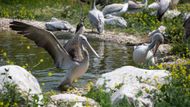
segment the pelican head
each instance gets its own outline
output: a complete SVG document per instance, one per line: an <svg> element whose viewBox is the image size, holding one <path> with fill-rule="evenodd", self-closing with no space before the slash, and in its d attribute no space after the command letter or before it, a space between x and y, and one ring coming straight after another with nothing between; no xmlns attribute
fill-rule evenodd
<svg viewBox="0 0 190 107"><path fill-rule="evenodd" d="M160 44L164 43L164 39L163 34L159 33L155 33L152 38L152 42L151 43L148 47L148 50L150 50L154 48L155 45L155 48L153 53L154 57L156 53L158 48L160 45Z"/></svg>
<svg viewBox="0 0 190 107"><path fill-rule="evenodd" d="M82 49L84 49L85 46L88 50L89 48L91 52L98 58L99 58L99 56L96 52L92 47L85 36L84 35L80 35L80 40L82 45Z"/></svg>
<svg viewBox="0 0 190 107"><path fill-rule="evenodd" d="M76 33L81 34L83 34L85 30L84 22L85 18L85 17L81 19L80 20L80 21L77 25L77 27L75 33L76 35Z"/></svg>

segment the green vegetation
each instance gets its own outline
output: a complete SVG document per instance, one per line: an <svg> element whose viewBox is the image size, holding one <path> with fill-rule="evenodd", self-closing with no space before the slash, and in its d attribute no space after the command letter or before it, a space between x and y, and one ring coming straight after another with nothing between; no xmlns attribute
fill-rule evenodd
<svg viewBox="0 0 190 107"><path fill-rule="evenodd" d="M25 94L24 94L19 91L18 90L17 85L12 83L6 82L5 82L3 86L3 88L0 93L0 107L21 107L19 106L28 107L37 107L39 106L37 105L41 105L45 106L50 103L50 97L51 95L55 95L55 91L50 91L43 94L44 98L40 103L40 104L39 103L39 97L36 95L32 95L32 98L30 98L31 96L29 93Z"/></svg>
<svg viewBox="0 0 190 107"><path fill-rule="evenodd" d="M173 65L171 68L171 77L168 78L168 79L170 82L169 83L162 86L160 90L161 92L156 94L156 107L189 107L190 105L190 90L189 92L190 86L190 71L189 67L185 67L185 66L181 64L176 64L178 65ZM188 61L188 65L190 64Z"/></svg>
<svg viewBox="0 0 190 107"><path fill-rule="evenodd" d="M93 87L85 96L93 99L97 102L103 107L113 107L111 106L116 107L133 107L133 106L129 104L127 98L125 97L121 100L116 103L117 104L112 105L110 97L111 97L111 93L105 92L103 87L99 88Z"/></svg>

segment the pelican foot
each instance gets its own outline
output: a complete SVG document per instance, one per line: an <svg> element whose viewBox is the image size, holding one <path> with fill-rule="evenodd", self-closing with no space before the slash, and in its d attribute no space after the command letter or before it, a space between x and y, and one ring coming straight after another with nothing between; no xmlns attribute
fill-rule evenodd
<svg viewBox="0 0 190 107"><path fill-rule="evenodd" d="M67 91L69 89L76 88L71 84L64 85L60 84L57 88L58 90L63 91Z"/></svg>
<svg viewBox="0 0 190 107"><path fill-rule="evenodd" d="M63 91L68 91L66 90L70 87L67 85L59 85L57 88L58 90Z"/></svg>

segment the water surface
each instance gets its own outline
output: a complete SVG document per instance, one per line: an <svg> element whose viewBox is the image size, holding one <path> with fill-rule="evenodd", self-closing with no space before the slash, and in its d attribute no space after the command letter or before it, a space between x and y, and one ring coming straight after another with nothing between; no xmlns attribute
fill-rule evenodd
<svg viewBox="0 0 190 107"><path fill-rule="evenodd" d="M18 36L17 34L9 32L0 32L0 65L12 64L13 63L20 66L24 67L34 75L38 80L43 90L47 91L53 89L59 85L65 74L65 71L60 69L55 68L53 64L53 61L48 53L43 49L36 46L34 42L21 36ZM123 45L113 43L109 42L101 42L93 40L89 41L98 54L102 57L98 59L91 53L90 64L88 71L74 84L74 86L79 87L84 87L87 82L91 81L95 82L98 77L103 73L112 71L113 70L122 66L129 65L134 65L132 59L132 47L127 47ZM61 41L66 42L65 40L61 40Z"/></svg>

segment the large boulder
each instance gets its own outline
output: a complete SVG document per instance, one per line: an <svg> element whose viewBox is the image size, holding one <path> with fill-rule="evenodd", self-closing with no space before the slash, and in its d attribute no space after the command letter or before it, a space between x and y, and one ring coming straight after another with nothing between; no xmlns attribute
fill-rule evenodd
<svg viewBox="0 0 190 107"><path fill-rule="evenodd" d="M93 100L89 98L84 97L73 94L57 94L59 95L55 95L51 96L51 101L49 105L46 107L61 107L59 106L64 107L69 107L67 106L72 107L100 107L98 103L97 103Z"/></svg>
<svg viewBox="0 0 190 107"><path fill-rule="evenodd" d="M119 68L111 72L100 75L102 76L97 80L96 85L98 87L103 87L106 92L111 92L112 94L111 98L112 104L114 104L118 102L124 98L124 96L128 99L129 103L135 106L136 107L143 107L141 106L149 107L153 107L153 100L152 102L154 92L157 91L157 87L158 87L166 83L167 83L166 78L169 74L168 71L164 70L151 70L141 69L136 67L130 66L126 66Z"/></svg>
<svg viewBox="0 0 190 107"><path fill-rule="evenodd" d="M37 95L39 98L39 100L42 100L43 98L41 89L39 84L36 78L30 73L23 68L19 66L15 65L7 65L5 66L1 66L0 69L0 90L3 90L0 92L6 92L7 90L5 86L5 84L9 83L11 84L15 84L17 89L15 90L18 90L21 94L22 92L23 97L29 97L30 100L32 100L32 97ZM41 101L37 102L40 103L41 103Z"/></svg>

